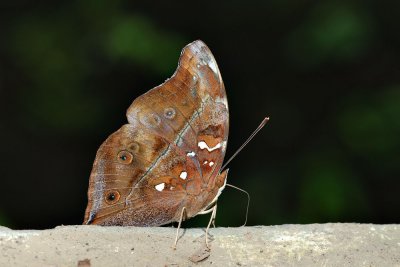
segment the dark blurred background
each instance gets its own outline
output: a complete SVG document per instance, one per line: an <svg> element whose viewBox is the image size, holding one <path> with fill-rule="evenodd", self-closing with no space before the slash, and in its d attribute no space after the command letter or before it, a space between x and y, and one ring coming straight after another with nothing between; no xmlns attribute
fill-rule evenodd
<svg viewBox="0 0 400 267"><path fill-rule="evenodd" d="M86 205L88 180L97 148L108 136L126 122L125 111L135 98L170 77L175 70L181 49L192 40L201 39L210 47L220 67L229 99L231 123L227 158L235 151L265 116L270 116L270 122L230 165L229 182L246 190L252 195L248 225L295 223L350 222L375 223L400 223L400 21L400 1L293 1L281 0L259 1L103 1L25 1L19 0L0 4L0 90L1 186L3 199L0 203L0 225L16 228L48 228L63 224L81 224ZM244 222L247 198L243 193L227 188L220 198L217 219L218 226L239 226ZM209 216L198 216L185 226L205 226Z"/></svg>

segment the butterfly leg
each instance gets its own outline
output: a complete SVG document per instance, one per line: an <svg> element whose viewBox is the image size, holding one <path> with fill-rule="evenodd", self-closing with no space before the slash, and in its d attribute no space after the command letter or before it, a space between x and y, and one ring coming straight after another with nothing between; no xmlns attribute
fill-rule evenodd
<svg viewBox="0 0 400 267"><path fill-rule="evenodd" d="M212 209L212 212L210 220L206 229L206 234L205 232L206 238L206 246L209 250L210 248L208 241L208 232L211 225L212 224L213 224L215 228L215 221L217 208L217 204L216 203Z"/></svg>
<svg viewBox="0 0 400 267"><path fill-rule="evenodd" d="M177 241L178 243L179 230L181 226L181 224L185 215L185 213L186 207L183 207L181 213L180 218L177 229L176 234L175 241L173 247L174 251L176 249Z"/></svg>
<svg viewBox="0 0 400 267"><path fill-rule="evenodd" d="M214 207L213 207L211 208L210 208L201 212L198 213L198 215L202 215L211 213L212 211L213 213ZM214 221L213 219L212 224L214 228L216 227L215 224L215 219Z"/></svg>

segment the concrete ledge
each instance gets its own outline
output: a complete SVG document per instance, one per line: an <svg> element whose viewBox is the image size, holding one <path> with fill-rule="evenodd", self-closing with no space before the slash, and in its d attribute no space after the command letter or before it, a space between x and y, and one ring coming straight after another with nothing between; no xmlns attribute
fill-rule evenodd
<svg viewBox="0 0 400 267"><path fill-rule="evenodd" d="M176 250L171 249L175 235L175 228L155 228L76 226L64 226L42 231L35 230L15 231L0 226L0 266L79 266L105 266L250 266L400 266L400 225L342 224L314 224L310 225L297 225L263 226L235 228L216 228L211 230L212 239L210 252L204 249L204 229L188 229L182 234Z"/></svg>

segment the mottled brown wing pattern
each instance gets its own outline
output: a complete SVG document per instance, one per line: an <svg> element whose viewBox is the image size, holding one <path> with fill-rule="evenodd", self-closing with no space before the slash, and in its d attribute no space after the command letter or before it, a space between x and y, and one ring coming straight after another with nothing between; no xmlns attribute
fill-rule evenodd
<svg viewBox="0 0 400 267"><path fill-rule="evenodd" d="M84 224L119 225L138 225L147 226L160 225L179 220L179 216L183 207L186 207L187 217L192 217L205 209L216 199L226 183L226 172L220 173L228 138L229 116L227 100L224 85L216 61L207 46L202 41L196 41L183 48L178 67L174 75L163 84L154 88L136 99L128 109L127 116L129 122L107 139L98 150L90 178L88 194L89 199Z"/></svg>

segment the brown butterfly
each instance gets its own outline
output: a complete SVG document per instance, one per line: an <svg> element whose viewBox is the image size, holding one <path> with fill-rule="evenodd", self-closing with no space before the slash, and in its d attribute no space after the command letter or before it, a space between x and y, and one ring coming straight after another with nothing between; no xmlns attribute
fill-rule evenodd
<svg viewBox="0 0 400 267"><path fill-rule="evenodd" d="M202 41L198 40L188 45L182 50L177 70L170 79L135 99L127 111L128 124L123 125L120 129L108 137L97 152L90 178L88 193L88 203L83 224L149 226L158 226L174 222L180 222L185 219L210 212L215 216L217 199L226 184L228 170L221 172L228 139L229 115L227 99L223 82L216 62L210 50Z"/></svg>

